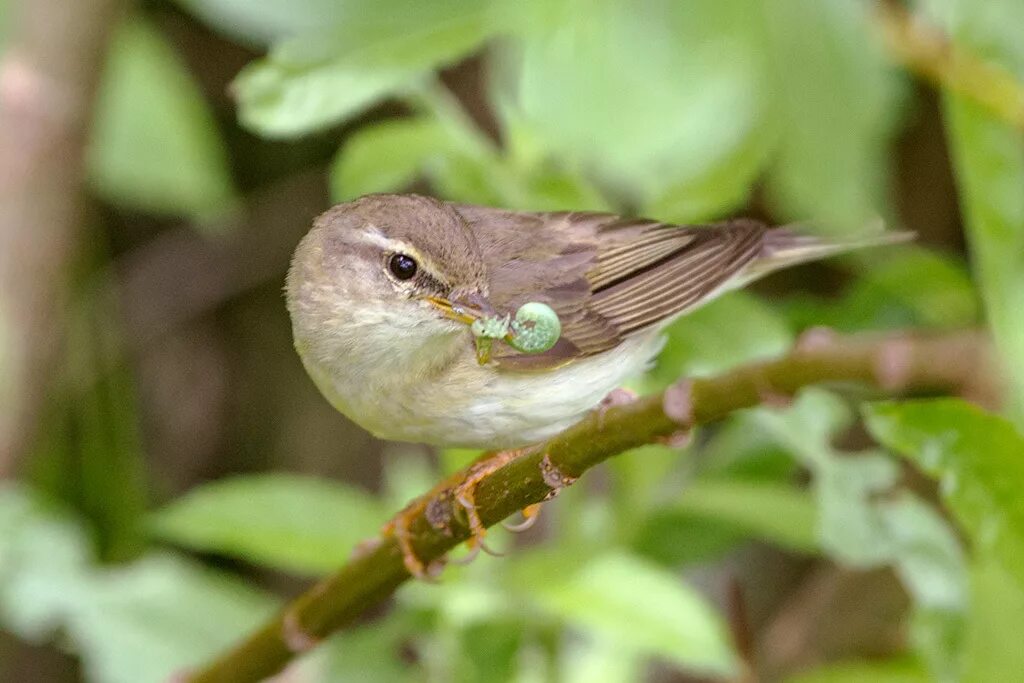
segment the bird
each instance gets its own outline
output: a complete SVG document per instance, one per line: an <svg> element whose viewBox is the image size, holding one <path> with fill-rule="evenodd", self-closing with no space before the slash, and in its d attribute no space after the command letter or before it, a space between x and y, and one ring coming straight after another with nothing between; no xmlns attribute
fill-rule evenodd
<svg viewBox="0 0 1024 683"><path fill-rule="evenodd" d="M314 383L335 408L379 438L440 446L491 449L511 448L548 439L586 416L611 392L650 366L663 344L663 331L671 322L718 297L777 269L859 248L902 240L906 234L893 232L833 242L744 218L703 226L681 226L596 212L527 212L452 203L420 195L373 194L334 207L322 214L296 248L287 278L286 295L296 349ZM495 312L513 312L528 301L545 303L557 313L563 332L554 347L540 354L522 353L502 343L489 363L479 364L468 321Z"/></svg>
<svg viewBox="0 0 1024 683"><path fill-rule="evenodd" d="M336 409L380 439L507 452L552 437L587 416L626 381L649 368L663 345L667 325L710 301L778 269L860 248L903 241L907 233L887 232L833 241L743 218L702 225L679 225L594 211L531 212L456 203L414 194L371 194L331 208L317 218L294 252L285 287L295 348L313 382ZM507 317L527 304L547 306L556 314L562 331L554 345L540 353L526 353L498 338L488 354L480 354L472 322ZM405 557L410 571L422 569L413 557ZM463 501L471 500L471 490L462 487Z"/></svg>

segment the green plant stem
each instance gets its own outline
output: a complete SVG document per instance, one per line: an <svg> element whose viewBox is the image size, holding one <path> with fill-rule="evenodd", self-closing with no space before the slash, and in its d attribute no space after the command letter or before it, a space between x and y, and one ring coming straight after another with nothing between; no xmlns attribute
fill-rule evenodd
<svg viewBox="0 0 1024 683"><path fill-rule="evenodd" d="M482 480L476 490L477 510L484 526L490 526L527 506L551 498L560 479L565 485L611 456L780 396L791 396L805 386L825 382L851 383L872 387L888 394L970 393L982 389L978 384L987 374L989 344L980 334L964 332L929 338L903 335L846 339L827 334L806 336L789 355L776 360L745 366L714 378L681 380L663 392L591 416L549 441L524 449L518 457ZM181 678L191 683L245 683L260 680L277 672L301 650L356 620L365 610L387 598L408 577L396 539L387 537L353 557L345 566L304 593L244 641L201 668ZM436 561L470 536L465 518L452 499L451 486L437 486L410 526L415 553L425 563ZM458 475L448 482L459 483Z"/></svg>
<svg viewBox="0 0 1024 683"><path fill-rule="evenodd" d="M997 63L986 61L952 43L941 31L924 23L918 17L895 5L884 3L879 5L875 17L887 51L892 58L913 73L944 90L962 95L980 104L997 117L1019 129L1024 129L1024 87L1012 73Z"/></svg>

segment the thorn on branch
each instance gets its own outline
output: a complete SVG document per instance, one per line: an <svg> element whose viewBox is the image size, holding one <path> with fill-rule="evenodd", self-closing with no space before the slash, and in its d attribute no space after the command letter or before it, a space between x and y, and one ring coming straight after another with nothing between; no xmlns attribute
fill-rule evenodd
<svg viewBox="0 0 1024 683"><path fill-rule="evenodd" d="M803 331L796 340L795 345L795 350L799 352L810 352L822 350L838 342L839 336L832 328L823 326L814 326Z"/></svg>
<svg viewBox="0 0 1024 683"><path fill-rule="evenodd" d="M665 415L671 420L688 431L694 425L693 402L693 385L690 379L681 379L668 387L663 394L662 409Z"/></svg>
<svg viewBox="0 0 1024 683"><path fill-rule="evenodd" d="M914 357L914 347L910 340L905 338L895 338L882 343L878 350L873 369L876 380L880 388L887 392L895 393L904 390L910 381Z"/></svg>
<svg viewBox="0 0 1024 683"><path fill-rule="evenodd" d="M380 547L383 541L379 535L374 537L360 541L353 549L349 557L350 561L358 560L369 555Z"/></svg>
<svg viewBox="0 0 1024 683"><path fill-rule="evenodd" d="M298 612L294 607L287 609L282 618L281 631L282 640L291 652L295 654L301 654L313 649L320 643L320 639L308 633L300 624Z"/></svg>

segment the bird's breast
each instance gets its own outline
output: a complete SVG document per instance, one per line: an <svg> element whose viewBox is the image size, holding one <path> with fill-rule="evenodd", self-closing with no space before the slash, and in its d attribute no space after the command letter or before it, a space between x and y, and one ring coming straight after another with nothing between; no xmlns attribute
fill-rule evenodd
<svg viewBox="0 0 1024 683"><path fill-rule="evenodd" d="M660 334L653 333L633 337L614 348L546 372L511 372L477 364L470 342L453 354L448 362L430 374L395 367L355 368L329 374L315 368L308 368L320 388L336 408L375 435L383 439L426 443L445 447L508 448L548 439L583 418L610 392L644 369L660 348Z"/></svg>

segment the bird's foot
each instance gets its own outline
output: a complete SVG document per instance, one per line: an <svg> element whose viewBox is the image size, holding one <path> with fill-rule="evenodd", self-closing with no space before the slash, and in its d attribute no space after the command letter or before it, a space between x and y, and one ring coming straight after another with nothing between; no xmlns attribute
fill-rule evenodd
<svg viewBox="0 0 1024 683"><path fill-rule="evenodd" d="M451 480L445 480L437 485L427 493L411 502L383 526L380 533L384 537L394 537L401 553L404 566L411 576L430 582L436 582L436 578L444 565L443 558L426 564L417 555L413 546L413 534L411 530L412 523L421 515L428 513L431 501L449 489L452 484Z"/></svg>
<svg viewBox="0 0 1024 683"><path fill-rule="evenodd" d="M425 503L419 506L420 499L418 499L398 513L383 526L380 533L384 537L394 537L401 553L404 566L412 577L429 581L434 580L427 570L427 566L417 555L412 545L412 535L409 528L411 523L425 507Z"/></svg>
<svg viewBox="0 0 1024 683"><path fill-rule="evenodd" d="M431 491L413 501L383 526L381 533L385 538L394 537L402 556L404 566L411 576L434 583L438 574L444 565L444 560L425 563L417 554L413 545L414 535L410 527L422 514L435 529L446 528L451 520L446 511L435 518L434 511L449 509L447 505L436 505L444 499L452 500L464 510L471 537L467 542L470 553L454 563L463 564L473 560L481 550L492 555L501 555L485 544L486 529L478 513L476 502L476 488L486 478L523 454L524 450L510 450L488 455L475 463L463 474L457 474L434 487ZM540 504L528 505L522 510L523 522L504 526L511 531L524 531L534 524L539 516ZM373 548L367 543L367 549Z"/></svg>
<svg viewBox="0 0 1024 683"><path fill-rule="evenodd" d="M470 468L466 478L454 489L454 500L464 509L471 536L468 543L471 552L468 558L472 559L481 550L493 555L500 555L485 544L486 529L478 513L475 496L477 486L489 476L522 455L523 450L509 450L499 452L476 463ZM526 512L536 506L529 506L524 511L524 516L536 516L536 511Z"/></svg>

